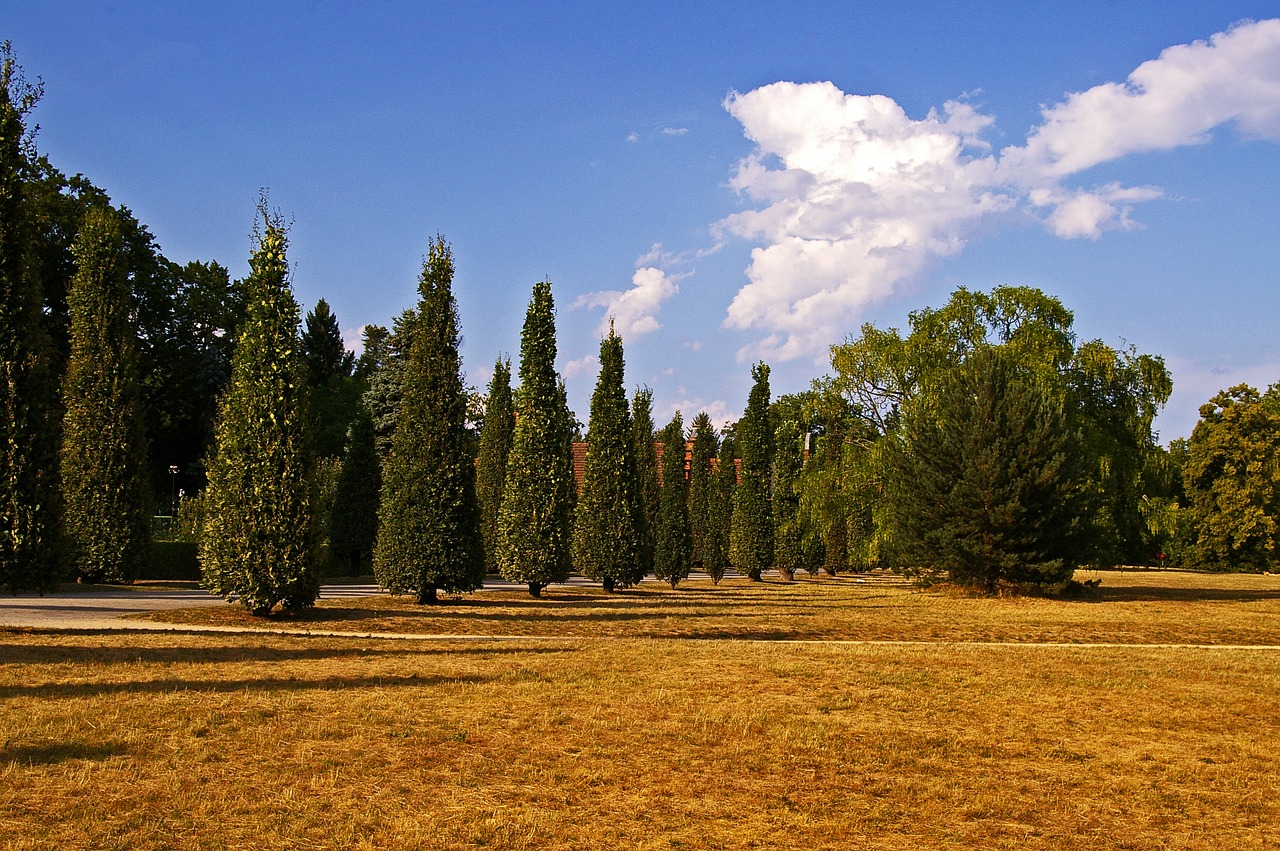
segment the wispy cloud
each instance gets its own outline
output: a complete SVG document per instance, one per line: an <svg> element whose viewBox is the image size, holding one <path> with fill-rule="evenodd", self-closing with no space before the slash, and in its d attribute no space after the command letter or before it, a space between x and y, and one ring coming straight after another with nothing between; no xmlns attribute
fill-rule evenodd
<svg viewBox="0 0 1280 851"><path fill-rule="evenodd" d="M1280 19L1241 24L1206 41L1172 47L1134 71L1125 82L1097 86L1044 109L1042 123L1031 130L1024 146L1008 146L995 155L983 137L994 121L965 100L950 101L921 119L913 119L890 97L845 94L830 82L801 84L781 82L726 98L725 107L757 148L738 165L729 183L754 207L718 221L714 232L755 241L745 284L728 307L724 325L765 335L739 352L740 358L764 357L782 360L817 354L855 324L861 311L936 259L961 252L967 235L978 220L1018 209L1039 218L1047 229L1063 238L1099 238L1105 230L1133 228L1132 206L1164 196L1160 188L1109 183L1090 188L1067 183L1093 167L1135 153L1205 143L1217 128L1230 124L1245 138L1280 141Z"/></svg>
<svg viewBox="0 0 1280 851"><path fill-rule="evenodd" d="M658 319L662 304L678 293L677 279L662 269L652 266L643 266L636 270L632 278L632 285L629 289L614 291L600 291L583 294L571 305L571 309L595 307L605 307L605 314L598 328L600 335L607 333L611 320L619 336L629 341L659 329L661 325Z"/></svg>
<svg viewBox="0 0 1280 851"><path fill-rule="evenodd" d="M668 136L679 136L687 134L690 130L686 127L680 127L664 126L660 130L661 135Z"/></svg>
<svg viewBox="0 0 1280 851"><path fill-rule="evenodd" d="M586 376L593 378L599 369L599 361L596 355L590 354L583 357L566 361L562 371L563 377L567 380Z"/></svg>

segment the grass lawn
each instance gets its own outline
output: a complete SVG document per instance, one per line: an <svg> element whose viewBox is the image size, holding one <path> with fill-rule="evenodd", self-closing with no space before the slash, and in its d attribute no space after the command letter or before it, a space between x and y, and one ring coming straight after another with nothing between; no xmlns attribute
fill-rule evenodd
<svg viewBox="0 0 1280 851"><path fill-rule="evenodd" d="M1103 574L1103 593L1096 601L985 600L852 579L688 587L645 586L612 597L586 590L553 589L545 600L485 593L427 610L396 598L333 601L301 622L330 629L532 635L501 641L286 637L268 634L66 633L0 629L0 846L8 848L923 848L1265 848L1280 843L1280 665L1280 629L1280 578L1137 572ZM237 624L246 618L232 608L183 613L178 617ZM905 644L782 643L776 637L904 640ZM1167 643L1260 645L1257 649L1154 646ZM1027 646L1033 640L1083 646Z"/></svg>

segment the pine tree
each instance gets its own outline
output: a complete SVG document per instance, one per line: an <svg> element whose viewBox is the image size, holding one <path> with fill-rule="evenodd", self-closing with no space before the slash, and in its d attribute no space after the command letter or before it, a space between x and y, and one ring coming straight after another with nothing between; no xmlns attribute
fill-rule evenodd
<svg viewBox="0 0 1280 851"><path fill-rule="evenodd" d="M775 432L775 453L773 469L772 507L774 540L774 565L783 579L789 581L794 578L795 571L805 565L799 509L799 497L796 487L803 464L800 430L795 421L785 421Z"/></svg>
<svg viewBox="0 0 1280 851"><path fill-rule="evenodd" d="M204 586L219 596L235 596L254 615L267 616L277 605L291 613L313 605L319 591L318 562L319 526L312 509L312 487L315 462L311 441L304 369L298 353L299 311L288 280L287 237L278 215L268 212L265 196L259 204L260 226L255 227L256 246L250 259L251 275L246 283L250 306L233 359L232 377L221 403L216 432L216 452L209 466L209 483L205 495L205 527L199 543Z"/></svg>
<svg viewBox="0 0 1280 851"><path fill-rule="evenodd" d="M532 596L538 597L547 585L566 581L569 575L573 504L575 496L572 449L573 421L567 407L564 387L555 369L556 347L554 304L549 281L535 284L522 332L520 366L521 385L515 396L516 422L499 519L498 563L503 576L512 581L526 583Z"/></svg>
<svg viewBox="0 0 1280 851"><path fill-rule="evenodd" d="M601 342L599 375L591 406L583 482L576 510L573 541L573 555L576 566L588 579L601 581L606 591L632 586L643 578L640 560L640 539L637 518L639 493L630 414L623 384L624 366L622 341L611 326L609 334Z"/></svg>
<svg viewBox="0 0 1280 851"><path fill-rule="evenodd" d="M736 445L741 461L738 485L735 492L730 544L730 558L736 569L755 581L761 581L763 571L771 565L773 558L773 542L770 500L770 483L773 448L773 433L769 417L769 366L760 363L752 367L753 384L745 412L736 429Z"/></svg>
<svg viewBox="0 0 1280 851"><path fill-rule="evenodd" d="M344 454L346 434L360 402L361 384L352 378L355 362L353 354L346 351L338 321L325 300L320 298L313 310L306 314L300 342L300 349L310 389L310 403L315 421L314 437L316 454L320 457L338 458Z"/></svg>
<svg viewBox="0 0 1280 851"><path fill-rule="evenodd" d="M696 415L692 423L693 441L690 458L689 483L689 513L692 542L692 564L705 570L710 560L709 554L712 544L713 532L714 474L712 462L718 448L718 439L708 414L704 411Z"/></svg>
<svg viewBox="0 0 1280 851"><path fill-rule="evenodd" d="M632 401L632 438L637 472L639 509L637 513L640 538L640 567L644 575L654 572L654 559L660 500L658 459L655 447L655 429L652 417L652 390L647 388L637 388Z"/></svg>
<svg viewBox="0 0 1280 851"><path fill-rule="evenodd" d="M993 348L980 348L941 379L935 393L915 400L905 412L896 449L890 454L888 491L896 566L908 573L939 574L956 583L994 594L1002 584L1054 586L1071 578L1078 549L1080 471L1074 458L1078 455L1059 400L1042 390L1032 377L1024 376L1013 356Z"/></svg>
<svg viewBox="0 0 1280 851"><path fill-rule="evenodd" d="M709 516L709 534L704 560L704 569L717 586L731 563L729 557L732 516L738 477L737 466L735 462L735 444L731 435L726 433L722 439L713 482L712 497Z"/></svg>
<svg viewBox="0 0 1280 851"><path fill-rule="evenodd" d="M473 591L484 583L484 557L480 531L480 514L475 489L475 471L466 430L467 397L461 375L457 310L451 287L454 270L451 250L440 236L432 241L420 276L417 318L404 368L402 402L384 474L374 566L377 582L394 593L414 593L420 603L436 602L438 590L449 593Z"/></svg>
<svg viewBox="0 0 1280 851"><path fill-rule="evenodd" d="M92 209L84 219L74 248L78 268L67 297L70 315L70 356L64 384L64 419L61 467L65 525L71 563L80 578L94 582L131 583L149 557L149 518L144 424L128 286L118 220L108 207Z"/></svg>
<svg viewBox="0 0 1280 851"><path fill-rule="evenodd" d="M41 96L41 86L27 84L7 41L0 48L0 586L12 592L30 588L42 592L56 588L58 580L59 496L58 407L53 366L54 352L42 319L40 285L26 262L30 235L26 218L22 179L30 147L23 120Z"/></svg>
<svg viewBox="0 0 1280 851"><path fill-rule="evenodd" d="M495 364L493 376L488 388L485 416L480 438L477 468L477 492L481 513L481 529L484 542L487 572L498 573L497 559L499 519L508 459L511 449L515 424L511 386L510 360L499 357Z"/></svg>
<svg viewBox="0 0 1280 851"><path fill-rule="evenodd" d="M357 410L350 429L329 523L329 550L340 561L346 564L352 577L360 575L366 567L371 569L377 534L381 484L381 465L376 449L372 417L362 404Z"/></svg>
<svg viewBox="0 0 1280 851"><path fill-rule="evenodd" d="M662 468L663 477L661 486L657 536L655 552L655 574L658 579L667 581L673 589L689 576L692 548L687 500L688 486L684 471L685 451L685 432L681 414L678 410L672 420L661 432L660 439L663 445Z"/></svg>

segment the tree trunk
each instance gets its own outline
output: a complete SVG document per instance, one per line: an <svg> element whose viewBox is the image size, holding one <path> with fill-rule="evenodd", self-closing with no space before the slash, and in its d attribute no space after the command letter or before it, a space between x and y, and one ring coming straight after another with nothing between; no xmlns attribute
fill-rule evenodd
<svg viewBox="0 0 1280 851"><path fill-rule="evenodd" d="M615 580L611 577L605 577L603 580L603 587L606 592L612 593L615 589Z"/></svg>
<svg viewBox="0 0 1280 851"><path fill-rule="evenodd" d="M419 604L434 604L438 602L437 589L435 586L429 586L421 591L418 599Z"/></svg>
<svg viewBox="0 0 1280 851"><path fill-rule="evenodd" d="M531 582L528 585L530 596L536 598L540 598L542 590L544 586L541 583Z"/></svg>

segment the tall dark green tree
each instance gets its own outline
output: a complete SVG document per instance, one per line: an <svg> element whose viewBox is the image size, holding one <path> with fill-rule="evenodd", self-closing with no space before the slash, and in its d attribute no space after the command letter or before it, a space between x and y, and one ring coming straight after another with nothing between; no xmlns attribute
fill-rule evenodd
<svg viewBox="0 0 1280 851"><path fill-rule="evenodd" d="M673 589L689 575L692 558L692 541L688 509L688 482L685 475L685 431L681 414L678 410L669 424L661 431L659 438L664 448L661 461L662 477L655 555L655 578L668 582Z"/></svg>
<svg viewBox="0 0 1280 851"><path fill-rule="evenodd" d="M381 486L381 465L376 449L372 418L366 408L359 406L352 421L329 521L329 552L341 563L345 564L353 577L367 570L372 570L373 553L377 536Z"/></svg>
<svg viewBox="0 0 1280 851"><path fill-rule="evenodd" d="M892 549L896 566L908 573L941 576L992 595L1003 585L1055 587L1071 578L1078 558L1080 472L1061 400L1049 394L1007 351L980 347L940 381L934 391L909 405L889 465L888 495L893 526Z"/></svg>
<svg viewBox="0 0 1280 851"><path fill-rule="evenodd" d="M481 513L481 530L485 549L487 572L499 572L497 560L499 520L508 460L512 445L515 423L511 385L510 360L499 357L495 363L493 375L488 388L484 422L481 431L477 467L477 492Z"/></svg>
<svg viewBox="0 0 1280 851"><path fill-rule="evenodd" d="M314 453L312 447L304 368L298 353L299 309L291 290L287 257L287 236L279 216L268 211L265 195L260 204L248 282L249 310L234 357L231 381L222 399L216 433L216 451L208 470L209 483L204 497L205 527L199 543L204 586L219 596L235 596L254 615L266 616L277 606L294 612L313 605L319 590L319 519L313 516Z"/></svg>
<svg viewBox="0 0 1280 851"><path fill-rule="evenodd" d="M467 398L461 372L457 310L451 287L454 271L451 249L441 236L432 240L420 275L417 320L404 366L403 399L383 477L378 538L374 562L376 581L394 593L414 593L420 603L436 602L438 591L449 593L473 591L483 585L484 556L480 530L480 513L475 491L475 469L466 430Z"/></svg>
<svg viewBox="0 0 1280 851"><path fill-rule="evenodd" d="M632 404L632 436L637 474L639 510L638 515L638 525L640 537L640 565L644 575L654 572L654 559L660 502L659 463L655 445L655 427L652 417L652 389L640 386L634 393Z"/></svg>
<svg viewBox="0 0 1280 851"><path fill-rule="evenodd" d="M735 443L741 462L738 485L735 492L730 543L730 558L736 569L755 581L761 581L763 571L773 563L773 531L770 501L771 468L773 452L773 433L769 413L769 366L759 363L752 367L753 384L743 416L736 426Z"/></svg>
<svg viewBox="0 0 1280 851"><path fill-rule="evenodd" d="M130 583L148 559L150 486L146 474L145 432L128 286L118 219L109 208L102 207L86 215L75 249L79 267L67 297L70 315L70 356L63 386L64 414L61 471L69 562L80 578L93 582Z"/></svg>
<svg viewBox="0 0 1280 851"><path fill-rule="evenodd" d="M738 478L735 447L732 435L726 430L721 443L712 485L708 535L703 566L714 584L718 585L730 565L730 543L733 508Z"/></svg>
<svg viewBox="0 0 1280 851"><path fill-rule="evenodd" d="M573 542L573 558L578 569L589 579L602 582L606 591L632 586L644 577L640 557L639 485L635 460L631 418L624 388L624 363L622 342L611 326L609 334L601 341L599 374L591 405L583 481L576 509Z"/></svg>
<svg viewBox="0 0 1280 851"><path fill-rule="evenodd" d="M312 310L306 314L300 342L300 348L311 391L311 405L315 419L315 446L318 457L342 458L348 429L361 397L361 383L353 378L355 357L345 349L338 320L325 299L320 299Z"/></svg>
<svg viewBox="0 0 1280 851"><path fill-rule="evenodd" d="M508 580L527 584L531 595L537 598L548 584L567 581L571 565L571 537L575 489L572 451L573 419L568 410L564 388L555 369L556 347L554 304L549 281L535 284L522 332L519 375L522 383L515 396L516 422L500 514L498 555L499 569Z"/></svg>
<svg viewBox="0 0 1280 851"><path fill-rule="evenodd" d="M708 554L712 544L712 521L714 496L714 474L713 463L718 447L717 434L708 414L704 411L697 414L691 423L692 439L689 468L689 513L692 542L692 563L705 570L709 560Z"/></svg>
<svg viewBox="0 0 1280 851"><path fill-rule="evenodd" d="M27 262L31 236L25 215L22 176L32 148L23 121L40 97L41 86L27 84L7 42L0 49L0 586L14 592L22 589L49 590L56 588L60 507L58 481L59 416L53 366L54 352L42 318L40 284Z"/></svg>
<svg viewBox="0 0 1280 851"><path fill-rule="evenodd" d="M775 432L775 452L773 468L772 509L774 548L774 565L783 579L789 581L794 578L795 571L806 566L797 486L803 465L800 429L794 421L788 420L780 425Z"/></svg>

